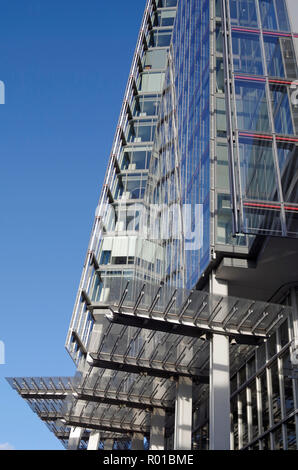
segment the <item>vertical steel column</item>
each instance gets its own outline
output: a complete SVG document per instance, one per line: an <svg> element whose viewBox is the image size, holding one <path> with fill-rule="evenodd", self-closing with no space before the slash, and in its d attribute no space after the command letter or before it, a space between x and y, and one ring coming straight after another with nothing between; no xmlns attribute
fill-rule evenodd
<svg viewBox="0 0 298 470"><path fill-rule="evenodd" d="M230 383L229 350L229 338L223 335L213 334L210 343L210 388L209 395L210 399L209 406L209 446L210 450L230 450ZM212 272L210 279L210 292L217 295L228 296L228 287L227 283L216 279L215 272Z"/></svg>
<svg viewBox="0 0 298 470"><path fill-rule="evenodd" d="M222 335L214 334L210 342L210 423L210 434L209 438L210 446L210 450L230 450L230 383L229 360L229 338Z"/></svg>
<svg viewBox="0 0 298 470"><path fill-rule="evenodd" d="M80 444L81 438L83 432L83 428L77 427L71 427L71 429L68 444L68 450L78 450Z"/></svg>
<svg viewBox="0 0 298 470"><path fill-rule="evenodd" d="M176 392L175 415L174 443L174 450L191 450L192 446L192 379L184 377L179 377Z"/></svg>
<svg viewBox="0 0 298 470"><path fill-rule="evenodd" d="M132 441L131 450L144 450L144 436L140 433L134 433L133 436Z"/></svg>
<svg viewBox="0 0 298 470"><path fill-rule="evenodd" d="M88 445L87 450L98 450L100 439L100 432L95 430L93 431L91 431L88 442Z"/></svg>
<svg viewBox="0 0 298 470"><path fill-rule="evenodd" d="M159 409L154 409L151 415L151 419L150 440L150 450L164 450L165 446L165 410Z"/></svg>

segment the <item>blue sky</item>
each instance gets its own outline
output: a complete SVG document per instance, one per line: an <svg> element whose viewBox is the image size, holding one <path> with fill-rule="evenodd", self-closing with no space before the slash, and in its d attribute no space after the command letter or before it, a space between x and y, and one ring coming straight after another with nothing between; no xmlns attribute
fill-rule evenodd
<svg viewBox="0 0 298 470"><path fill-rule="evenodd" d="M86 251L94 215L105 171L142 15L146 0L115 0L109 3L98 0L0 0L0 78L6 85L6 104L0 106L0 209L1 213L0 272L1 305L0 310L0 340L5 341L6 365L0 365L0 448L11 447L18 449L62 449L61 445L26 404L7 384L4 376L30 376L73 375L74 365L64 348L64 344Z"/></svg>

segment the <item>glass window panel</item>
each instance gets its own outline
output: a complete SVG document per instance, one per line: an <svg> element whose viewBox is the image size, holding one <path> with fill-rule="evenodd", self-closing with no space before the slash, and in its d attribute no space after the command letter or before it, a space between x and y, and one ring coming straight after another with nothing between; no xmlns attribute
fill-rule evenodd
<svg viewBox="0 0 298 470"><path fill-rule="evenodd" d="M244 203L243 212L243 221L244 219L243 229L244 233L248 233L268 235L272 234L280 236L282 235L280 212L280 208L278 206L276 209L272 208L254 207L250 207L249 203Z"/></svg>
<svg viewBox="0 0 298 470"><path fill-rule="evenodd" d="M280 86L270 86L271 99L273 112L274 122L275 129L276 133L281 134L291 135L294 133L293 126L291 110L289 98L288 88L284 86L278 85Z"/></svg>
<svg viewBox="0 0 298 470"><path fill-rule="evenodd" d="M256 372L256 360L255 355L248 361L247 365L248 379L253 376Z"/></svg>
<svg viewBox="0 0 298 470"><path fill-rule="evenodd" d="M217 143L216 154L216 188L218 189L229 190L229 172L228 153L228 149L226 144Z"/></svg>
<svg viewBox="0 0 298 470"><path fill-rule="evenodd" d="M257 437L258 433L258 417L257 398L256 384L255 379L249 386L251 394L251 403L252 423L252 438L253 438Z"/></svg>
<svg viewBox="0 0 298 470"><path fill-rule="evenodd" d="M163 69L166 67L167 51L168 50L160 49L156 49L158 50L153 50L147 51L145 58L145 68L159 69Z"/></svg>
<svg viewBox="0 0 298 470"><path fill-rule="evenodd" d="M226 121L225 103L225 99L223 98L217 98L216 101L216 120L217 136L220 137L226 137L227 126Z"/></svg>
<svg viewBox="0 0 298 470"><path fill-rule="evenodd" d="M288 322L287 320L280 326L279 331L281 347L284 347L287 343L288 345L289 339L289 333L288 326Z"/></svg>
<svg viewBox="0 0 298 470"><path fill-rule="evenodd" d="M283 450L284 448L283 441L282 430L282 426L279 426L274 432L274 449L277 450Z"/></svg>
<svg viewBox="0 0 298 470"><path fill-rule="evenodd" d="M296 450L297 448L296 437L296 433L295 418L291 418L286 424L287 432L287 444L288 450Z"/></svg>
<svg viewBox="0 0 298 470"><path fill-rule="evenodd" d="M265 87L265 83L256 82L252 83L248 81L240 81L236 80L235 84L236 96L237 117L238 123L238 129L252 131L269 132L270 128Z"/></svg>
<svg viewBox="0 0 298 470"><path fill-rule="evenodd" d="M224 52L223 51L223 39L222 28L220 23L217 23L216 26L216 51L220 53Z"/></svg>
<svg viewBox="0 0 298 470"><path fill-rule="evenodd" d="M285 72L282 55L281 48L280 38L276 37L264 36L264 41L265 51L267 66L268 75L275 77L281 77L281 78L285 77Z"/></svg>
<svg viewBox="0 0 298 470"><path fill-rule="evenodd" d="M92 301L96 302L100 301L100 299L103 287L103 283L99 276L97 275L95 279L95 281L92 292L91 299Z"/></svg>
<svg viewBox="0 0 298 470"><path fill-rule="evenodd" d="M290 30L289 25L288 17L286 9L285 0L259 0L260 9L261 17L263 28L271 30L288 31Z"/></svg>
<svg viewBox="0 0 298 470"><path fill-rule="evenodd" d="M286 218L287 232L288 236L297 238L298 232L298 212L293 207L293 210L286 210ZM296 184L296 199L298 196L298 184Z"/></svg>
<svg viewBox="0 0 298 470"><path fill-rule="evenodd" d="M224 93L224 68L223 59L219 58L217 58L216 61L216 77L217 93Z"/></svg>
<svg viewBox="0 0 298 470"><path fill-rule="evenodd" d="M153 73L143 73L141 76L140 86L140 90L143 92L159 92L162 90L164 79L164 75L166 74L162 73L155 72Z"/></svg>
<svg viewBox="0 0 298 470"><path fill-rule="evenodd" d="M281 402L280 395L279 380L279 376L277 362L276 360L270 368L271 375L272 389L272 404L273 422L274 424L278 423L281 419Z"/></svg>
<svg viewBox="0 0 298 470"><path fill-rule="evenodd" d="M258 347L257 352L257 368L259 369L265 365L266 361L266 354L265 343L262 344L262 345Z"/></svg>
<svg viewBox="0 0 298 470"><path fill-rule="evenodd" d="M135 97L132 107L132 112L134 116L156 116L158 115L159 105L159 97L155 95L152 95L140 96L139 95Z"/></svg>
<svg viewBox="0 0 298 470"><path fill-rule="evenodd" d="M232 32L232 39L233 55L234 71L239 72L250 74L259 75L263 75L263 67L261 53L260 40L260 36L257 34L242 33L238 33Z"/></svg>
<svg viewBox="0 0 298 470"><path fill-rule="evenodd" d="M244 382L245 384L246 378L246 366L244 366L240 369L239 374L239 386L241 386Z"/></svg>
<svg viewBox="0 0 298 470"><path fill-rule="evenodd" d="M271 142L262 141L258 141L251 139L243 139L239 138L239 149L240 165L242 189L242 194L245 199L270 200L272 201L277 199L277 181L273 157L272 145Z"/></svg>
<svg viewBox="0 0 298 470"><path fill-rule="evenodd" d="M237 389L237 374L236 374L232 377L231 382L231 394L235 392Z"/></svg>
<svg viewBox="0 0 298 470"><path fill-rule="evenodd" d="M231 402L231 413L232 417L231 428L233 433L234 443L234 450L237 450L239 447L239 438L238 419L238 414L237 397L235 397Z"/></svg>
<svg viewBox="0 0 298 470"><path fill-rule="evenodd" d="M169 10L165 11L162 11L158 13L158 25L161 26L172 26L174 23L175 18L176 14L176 10Z"/></svg>
<svg viewBox="0 0 298 470"><path fill-rule="evenodd" d="M258 27L257 18L255 0L230 0L230 8L231 24L236 25L254 27Z"/></svg>
<svg viewBox="0 0 298 470"><path fill-rule="evenodd" d="M287 415L294 411L294 406L293 383L293 367L290 358L289 351L287 351L282 357L282 370L284 386L285 406L285 410Z"/></svg>
<svg viewBox="0 0 298 470"><path fill-rule="evenodd" d="M271 434L268 434L262 439L261 443L262 441L262 449L265 450L271 450L270 435Z"/></svg>
<svg viewBox="0 0 298 470"><path fill-rule="evenodd" d="M268 429L269 425L269 409L268 392L267 385L266 372L263 372L260 377L261 388L261 392L262 412L262 432L264 432Z"/></svg>
<svg viewBox="0 0 298 470"><path fill-rule="evenodd" d="M158 0L158 5L157 3L158 8L172 7L177 6L177 0Z"/></svg>
<svg viewBox="0 0 298 470"><path fill-rule="evenodd" d="M217 17L221 17L221 0L216 0L216 15Z"/></svg>
<svg viewBox="0 0 298 470"><path fill-rule="evenodd" d="M216 235L216 239L217 243L222 244L230 244L232 240L233 227L232 226L232 215L230 198L230 194L219 194L218 197L217 218Z"/></svg>
<svg viewBox="0 0 298 470"><path fill-rule="evenodd" d="M293 144L278 144L278 155L282 186L284 200L289 203L298 203L298 177L297 179L298 171L298 150L297 145Z"/></svg>
<svg viewBox="0 0 298 470"><path fill-rule="evenodd" d="M267 65L268 75L274 77L287 78L291 78L295 79L297 76L297 68L295 54L293 47L293 43L291 39L277 37L264 35L264 41L265 53Z"/></svg>
<svg viewBox="0 0 298 470"><path fill-rule="evenodd" d="M111 252L112 251L107 251L103 250L101 255L100 262L99 264L104 265L110 264Z"/></svg>
<svg viewBox="0 0 298 470"><path fill-rule="evenodd" d="M247 410L246 389L241 392L241 393L239 397L240 399L240 407L241 411L240 418L242 429L243 446L244 444L245 446L248 442L248 430L247 411Z"/></svg>
<svg viewBox="0 0 298 470"><path fill-rule="evenodd" d="M269 339L267 342L267 346L268 356L269 359L277 353L276 335L276 333L272 334Z"/></svg>

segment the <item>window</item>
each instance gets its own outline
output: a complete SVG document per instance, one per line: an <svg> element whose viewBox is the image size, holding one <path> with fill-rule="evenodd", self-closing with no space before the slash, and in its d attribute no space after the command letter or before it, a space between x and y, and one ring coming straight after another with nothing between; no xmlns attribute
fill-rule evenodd
<svg viewBox="0 0 298 470"><path fill-rule="evenodd" d="M289 351L287 351L282 357L282 370L284 386L285 407L286 415L290 414L294 409L293 383L293 367L290 358Z"/></svg>
<svg viewBox="0 0 298 470"><path fill-rule="evenodd" d="M110 264L111 255L111 251L102 251L101 257L100 259L100 263L101 265L105 265Z"/></svg>
<svg viewBox="0 0 298 470"><path fill-rule="evenodd" d="M248 427L247 410L246 389L245 389L240 393L239 397L240 403L240 416L239 416L241 424L242 430L242 445L245 446L248 442Z"/></svg>
<svg viewBox="0 0 298 470"><path fill-rule="evenodd" d="M227 127L226 120L225 103L225 99L223 98L217 98L216 101L216 122L217 136L220 137L226 137Z"/></svg>
<svg viewBox="0 0 298 470"><path fill-rule="evenodd" d="M295 54L294 53L292 40L287 39L278 37L264 35L264 41L265 53L267 65L268 75L274 77L287 78L291 78L295 79L297 77L296 64Z"/></svg>
<svg viewBox="0 0 298 470"><path fill-rule="evenodd" d="M177 6L177 0L158 0L157 8L158 6L158 8L173 7Z"/></svg>
<svg viewBox="0 0 298 470"><path fill-rule="evenodd" d="M278 423L281 419L281 401L280 397L279 380L279 374L278 369L277 362L276 360L270 368L271 377L272 389L272 404L273 422L274 424Z"/></svg>
<svg viewBox="0 0 298 470"><path fill-rule="evenodd" d="M290 31L287 12L285 2L284 0L259 0L260 10L262 23L264 29L282 31Z"/></svg>
<svg viewBox="0 0 298 470"><path fill-rule="evenodd" d="M129 123L127 138L127 143L149 142L153 141L156 127L154 121L150 120L134 120Z"/></svg>
<svg viewBox="0 0 298 470"><path fill-rule="evenodd" d="M220 53L224 52L223 51L223 39L222 28L220 23L217 23L216 26L216 51Z"/></svg>
<svg viewBox="0 0 298 470"><path fill-rule="evenodd" d="M250 385L249 387L251 396L251 404L252 424L252 438L253 438L257 437L258 433L258 415L257 396L256 385L256 381L254 380Z"/></svg>
<svg viewBox="0 0 298 470"><path fill-rule="evenodd" d="M272 334L267 342L267 346L268 356L269 359L277 353L276 335L276 333L275 333L273 334Z"/></svg>
<svg viewBox="0 0 298 470"><path fill-rule="evenodd" d="M255 0L230 0L230 8L231 24L234 25L254 27L258 26L257 22L257 18Z"/></svg>
<svg viewBox="0 0 298 470"><path fill-rule="evenodd" d="M216 189L229 190L229 170L228 153L228 149L226 144L217 143L216 152Z"/></svg>
<svg viewBox="0 0 298 470"><path fill-rule="evenodd" d="M282 426L279 426L274 432L274 450L283 450L284 447L283 442L282 430Z"/></svg>
<svg viewBox="0 0 298 470"><path fill-rule="evenodd" d="M298 203L298 177L297 179L298 171L298 150L296 144L286 144L278 144L278 155L282 186L284 200L289 203Z"/></svg>
<svg viewBox="0 0 298 470"><path fill-rule="evenodd" d="M167 10L163 11L158 11L158 12L155 17L154 26L173 26L176 14L176 10Z"/></svg>
<svg viewBox="0 0 298 470"><path fill-rule="evenodd" d="M243 80L235 80L236 100L238 129L250 131L270 132L270 128L265 87L265 83L255 81L254 83Z"/></svg>
<svg viewBox="0 0 298 470"><path fill-rule="evenodd" d="M272 106L273 110L274 124L276 133L281 134L292 135L294 134L292 118L288 89L286 86L277 85L271 85L270 88Z"/></svg>
<svg viewBox="0 0 298 470"><path fill-rule="evenodd" d="M96 278L95 276L95 281L92 289L91 300L95 302L101 301L100 300L100 299L103 287L103 283L99 275L97 274Z"/></svg>
<svg viewBox="0 0 298 470"><path fill-rule="evenodd" d="M168 50L162 49L157 49L155 50L151 50L147 51L145 58L144 68L147 69L147 68L154 69L163 69L166 67L167 51Z"/></svg>
<svg viewBox="0 0 298 470"><path fill-rule="evenodd" d="M274 160L271 142L263 141L258 141L254 139L239 138L239 151L242 191L243 197L248 199L267 200L276 200L278 196L277 193L277 181L274 163Z"/></svg>
<svg viewBox="0 0 298 470"><path fill-rule="evenodd" d="M263 372L260 377L261 391L262 412L262 432L265 432L269 427L269 410L268 393L266 376L266 372Z"/></svg>
<svg viewBox="0 0 298 470"><path fill-rule="evenodd" d="M160 97L157 95L148 95L142 96L139 95L135 97L134 102L132 106L132 111L134 116L140 117L149 116L156 116L158 115L159 107L159 103Z"/></svg>
<svg viewBox="0 0 298 470"><path fill-rule="evenodd" d="M263 69L261 53L260 40L259 34L239 33L232 32L232 37L233 59L235 73L236 72L240 72L248 74L263 75Z"/></svg>
<svg viewBox="0 0 298 470"><path fill-rule="evenodd" d="M148 169L149 167L151 152L151 150L144 147L137 147L133 149L128 148L124 151L121 166L121 170L137 170Z"/></svg>
<svg viewBox="0 0 298 470"><path fill-rule="evenodd" d="M295 418L291 418L291 419L287 421L286 425L287 431L287 436L288 450L296 450L297 448L296 437L296 433Z"/></svg>
<svg viewBox="0 0 298 470"><path fill-rule="evenodd" d="M224 93L224 66L223 61L221 58L217 58L216 61L216 80L217 90L216 88L217 93Z"/></svg>
<svg viewBox="0 0 298 470"><path fill-rule="evenodd" d="M139 90L142 92L161 92L163 87L165 73L157 72L147 73L145 72L141 74Z"/></svg>
<svg viewBox="0 0 298 470"><path fill-rule="evenodd" d="M171 40L172 30L170 29L157 29L150 32L149 43L149 47L166 47L170 46Z"/></svg>

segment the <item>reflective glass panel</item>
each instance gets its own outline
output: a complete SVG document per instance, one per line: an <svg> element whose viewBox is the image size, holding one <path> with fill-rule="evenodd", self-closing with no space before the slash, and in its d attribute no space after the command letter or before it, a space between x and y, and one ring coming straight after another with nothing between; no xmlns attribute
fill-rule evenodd
<svg viewBox="0 0 298 470"><path fill-rule="evenodd" d="M234 25L245 26L256 27L258 26L257 21L257 16L256 9L255 0L230 0L230 8L231 24Z"/></svg>
<svg viewBox="0 0 298 470"><path fill-rule="evenodd" d="M293 144L283 144L285 143L277 145L279 163L284 201L297 204L298 202L298 150L297 145Z"/></svg>
<svg viewBox="0 0 298 470"><path fill-rule="evenodd" d="M285 2L284 0L259 0L260 10L263 28L271 30L288 31L290 30L287 12Z"/></svg>
<svg viewBox="0 0 298 470"><path fill-rule="evenodd" d="M270 200L277 200L277 181L273 157L272 144L271 142L252 140L254 139L239 139L239 150L241 177L242 189L242 196L247 199Z"/></svg>
<svg viewBox="0 0 298 470"><path fill-rule="evenodd" d="M234 69L235 72L240 72L248 74L263 75L263 69L261 53L260 40L260 36L257 34L241 33L237 33L233 32L232 35L233 57Z"/></svg>
<svg viewBox="0 0 298 470"><path fill-rule="evenodd" d="M265 88L265 83L259 82L253 82L241 80L236 80L235 83L238 129L244 130L270 132L270 126L268 114L267 102Z"/></svg>
<svg viewBox="0 0 298 470"><path fill-rule="evenodd" d="M275 85L271 85L270 88L273 113L275 129L276 133L281 134L292 135L294 132L292 118L291 109L289 101L289 95L287 86Z"/></svg>

